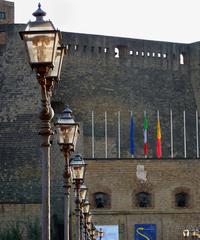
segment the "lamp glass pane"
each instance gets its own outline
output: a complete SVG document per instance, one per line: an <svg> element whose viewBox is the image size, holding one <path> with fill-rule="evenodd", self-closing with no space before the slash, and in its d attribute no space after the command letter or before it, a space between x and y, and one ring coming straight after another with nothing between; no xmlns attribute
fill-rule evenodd
<svg viewBox="0 0 200 240"><path fill-rule="evenodd" d="M54 50L58 43L58 36L57 32L55 32L50 33L34 33L24 34L24 41L26 42L28 54L29 56L29 60L31 64L38 63L52 63L53 65L54 61L55 52Z"/></svg>
<svg viewBox="0 0 200 240"><path fill-rule="evenodd" d="M77 143L79 132L79 126L77 123L75 126L75 130L73 142L74 142L73 145L74 143L74 148L75 148Z"/></svg>
<svg viewBox="0 0 200 240"><path fill-rule="evenodd" d="M87 217L87 220L86 220L88 224L91 223L92 217L92 215L90 213Z"/></svg>
<svg viewBox="0 0 200 240"><path fill-rule="evenodd" d="M81 200L85 200L86 198L87 193L87 189L81 189L80 187L80 196Z"/></svg>
<svg viewBox="0 0 200 240"><path fill-rule="evenodd" d="M56 52L54 64L54 68L50 70L47 76L47 77L51 77L57 79L55 80L60 80L60 76L61 70L64 54L64 49L60 47L58 47Z"/></svg>
<svg viewBox="0 0 200 240"><path fill-rule="evenodd" d="M83 207L83 211L84 213L88 213L90 209L90 204L88 203L86 204L84 204Z"/></svg>
<svg viewBox="0 0 200 240"><path fill-rule="evenodd" d="M73 144L74 146L74 139L76 138L74 138L76 130L76 125L61 125L60 127L59 125L57 129L58 133L58 143L61 144Z"/></svg>
<svg viewBox="0 0 200 240"><path fill-rule="evenodd" d="M73 179L83 179L84 175L84 166L72 166L72 175Z"/></svg>

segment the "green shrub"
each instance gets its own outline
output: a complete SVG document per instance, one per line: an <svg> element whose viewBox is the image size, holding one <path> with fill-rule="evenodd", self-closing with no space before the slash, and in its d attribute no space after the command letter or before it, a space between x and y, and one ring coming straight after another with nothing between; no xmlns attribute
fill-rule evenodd
<svg viewBox="0 0 200 240"><path fill-rule="evenodd" d="M0 240L23 240L23 230L20 228L19 224L13 223L15 224L10 224L9 228L5 230L0 232Z"/></svg>
<svg viewBox="0 0 200 240"><path fill-rule="evenodd" d="M40 221L36 220L33 222L29 222L26 224L27 238L29 240L40 240L41 231L40 227L39 222Z"/></svg>

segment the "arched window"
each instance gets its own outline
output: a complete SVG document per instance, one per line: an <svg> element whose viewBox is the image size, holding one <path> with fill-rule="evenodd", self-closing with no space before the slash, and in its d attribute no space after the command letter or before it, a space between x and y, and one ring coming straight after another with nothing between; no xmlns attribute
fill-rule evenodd
<svg viewBox="0 0 200 240"><path fill-rule="evenodd" d="M108 195L106 193L100 192L98 192L94 194L94 199L95 207L98 208L104 208L108 206Z"/></svg>
<svg viewBox="0 0 200 240"><path fill-rule="evenodd" d="M147 192L140 192L136 194L136 204L137 206L142 208L151 207L151 194Z"/></svg>
<svg viewBox="0 0 200 240"><path fill-rule="evenodd" d="M188 193L182 192L178 193L175 195L175 206L178 207L188 207L189 197Z"/></svg>

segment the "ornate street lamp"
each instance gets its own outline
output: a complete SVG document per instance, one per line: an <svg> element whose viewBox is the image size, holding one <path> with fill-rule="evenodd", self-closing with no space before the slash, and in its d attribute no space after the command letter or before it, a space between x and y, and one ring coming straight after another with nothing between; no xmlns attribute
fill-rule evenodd
<svg viewBox="0 0 200 240"><path fill-rule="evenodd" d="M186 237L184 238L189 237L190 233L189 235L189 231L190 230L187 229L183 230L183 236Z"/></svg>
<svg viewBox="0 0 200 240"><path fill-rule="evenodd" d="M104 233L101 227L98 232L99 239L102 240L102 239L104 235Z"/></svg>
<svg viewBox="0 0 200 240"><path fill-rule="evenodd" d="M80 189L81 183L83 183L84 176L85 172L85 167L86 165L83 159L80 155L76 155L71 161L70 163L72 175L73 182L75 186L75 195L76 213L76 240L80 240L81 238L81 233L80 218L81 208Z"/></svg>
<svg viewBox="0 0 200 240"><path fill-rule="evenodd" d="M88 189L84 183L80 185L79 200L80 198L80 227L81 235L81 239L83 239L84 233L84 226L83 219L84 221L83 208L84 204L86 200L86 197Z"/></svg>
<svg viewBox="0 0 200 240"><path fill-rule="evenodd" d="M50 70L57 67L56 54L58 53L60 46L61 35L59 30L56 30L51 21L46 21L42 18L47 14L41 9L40 3L37 10L32 14L37 19L33 22L29 22L26 27L25 31L20 32L21 39L24 41L29 60L30 67L36 72L37 79L41 87L41 96L42 108L40 113L40 117L42 124L41 129L39 133L42 138L41 148L43 149L42 154L42 219L42 240L50 240L50 137L52 134L51 126L50 122L53 117L54 113L52 108L50 102L51 93L54 79L52 77L47 80L47 76L50 72ZM63 54L60 54L61 58L63 58ZM63 63L60 60L59 63ZM61 68L61 64L59 68Z"/></svg>
<svg viewBox="0 0 200 240"><path fill-rule="evenodd" d="M87 218L89 215L90 208L90 204L88 200L85 200L82 206L82 211L84 219L84 240L87 240Z"/></svg>
<svg viewBox="0 0 200 240"><path fill-rule="evenodd" d="M69 164L69 159L72 152L74 152L76 146L77 140L79 133L79 124L75 122L71 115L72 111L67 107L63 112L61 116L57 121L55 125L57 129L57 141L60 147L60 148L64 155L65 159L65 167L63 176L64 178L64 192L65 196L64 205L64 238L65 240L69 240L69 231L70 199L71 177L71 170Z"/></svg>
<svg viewBox="0 0 200 240"><path fill-rule="evenodd" d="M91 235L91 240L95 240L97 235L97 233L95 225L92 223L92 227L90 237Z"/></svg>
<svg viewBox="0 0 200 240"><path fill-rule="evenodd" d="M55 58L57 50L58 44L61 39L60 31L55 29L52 22L50 20L48 21L44 21L43 17L47 14L41 9L41 6L39 2L38 9L32 15L36 17L36 21L32 22L28 22L27 26L25 30L25 31L20 32L20 35L25 44L29 59L29 63L32 68L38 73L43 68L42 72L48 73L49 69L54 67Z"/></svg>

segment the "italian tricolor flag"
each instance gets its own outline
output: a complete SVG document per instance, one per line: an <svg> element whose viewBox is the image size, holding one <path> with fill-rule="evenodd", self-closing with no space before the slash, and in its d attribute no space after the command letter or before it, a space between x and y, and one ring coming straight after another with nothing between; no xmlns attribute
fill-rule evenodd
<svg viewBox="0 0 200 240"><path fill-rule="evenodd" d="M156 149L156 154L157 158L161 158L162 157L162 153L161 138L161 130L160 123L159 114L159 110L157 113L157 134Z"/></svg>
<svg viewBox="0 0 200 240"><path fill-rule="evenodd" d="M144 138L144 154L146 158L148 154L148 145L147 138L148 124L146 113L145 111L144 114L144 128L143 132Z"/></svg>

